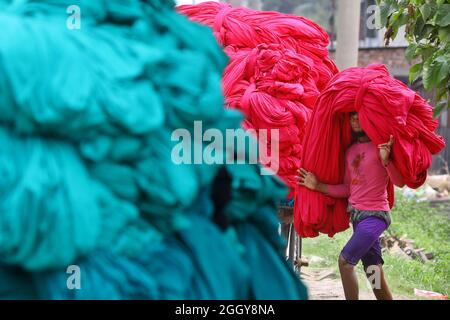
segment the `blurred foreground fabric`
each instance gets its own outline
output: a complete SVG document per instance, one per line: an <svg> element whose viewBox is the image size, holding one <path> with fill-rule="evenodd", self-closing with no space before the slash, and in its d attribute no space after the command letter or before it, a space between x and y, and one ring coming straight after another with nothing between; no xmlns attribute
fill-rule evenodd
<svg viewBox="0 0 450 320"><path fill-rule="evenodd" d="M0 299L307 299L306 289L285 261L275 210L279 200L286 197L287 189L281 181L271 176L262 176L258 165L235 165L175 164L172 158L174 129L184 128L192 134L194 121L202 121L203 129L216 128L224 132L226 128L239 128L242 117L237 111L225 110L221 89L221 75L228 61L208 29L192 23L174 11L174 2L165 0L92 1L88 0L42 0L8 1L0 0L0 161ZM68 265L77 265L81 271L81 289L68 289ZM67 7L77 4L81 14L81 29L69 29ZM198 136L191 146L206 144Z"/></svg>

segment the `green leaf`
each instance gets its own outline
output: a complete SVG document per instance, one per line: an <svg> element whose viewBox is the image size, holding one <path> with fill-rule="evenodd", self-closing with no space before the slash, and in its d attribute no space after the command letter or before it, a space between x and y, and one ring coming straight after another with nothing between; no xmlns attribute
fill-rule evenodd
<svg viewBox="0 0 450 320"><path fill-rule="evenodd" d="M380 7L380 21L381 25L386 26L388 25L388 20L390 13L390 6L384 2L383 2L381 6Z"/></svg>
<svg viewBox="0 0 450 320"><path fill-rule="evenodd" d="M428 3L426 3L419 8L419 9L421 13L424 20L426 21L431 16L432 12L432 8L430 4Z"/></svg>
<svg viewBox="0 0 450 320"><path fill-rule="evenodd" d="M441 101L437 103L433 110L433 116L436 118L440 115L442 111L448 108L449 108L448 100L441 100Z"/></svg>
<svg viewBox="0 0 450 320"><path fill-rule="evenodd" d="M380 7L380 16L381 24L385 26L391 25L391 22L392 16L395 12L399 11L397 2L395 1L384 1Z"/></svg>
<svg viewBox="0 0 450 320"><path fill-rule="evenodd" d="M436 56L435 61L441 63L445 62L446 60L446 56L444 56L442 51L440 50L435 52Z"/></svg>
<svg viewBox="0 0 450 320"><path fill-rule="evenodd" d="M405 55L408 60L411 60L416 57L416 53L418 46L418 45L413 43L408 46L406 50Z"/></svg>
<svg viewBox="0 0 450 320"><path fill-rule="evenodd" d="M450 69L450 63L447 61L445 61L445 62L441 64L438 75L438 83L440 84L445 81L444 80L448 78Z"/></svg>
<svg viewBox="0 0 450 320"><path fill-rule="evenodd" d="M410 18L407 11L405 12L403 12L403 13L398 20L398 22L402 25L403 25L407 24Z"/></svg>
<svg viewBox="0 0 450 320"><path fill-rule="evenodd" d="M438 87L436 91L436 95L439 100L444 99L448 100L448 92L445 86L440 86L442 87Z"/></svg>
<svg viewBox="0 0 450 320"><path fill-rule="evenodd" d="M450 26L443 28L439 28L438 35L440 41L443 42L450 42Z"/></svg>
<svg viewBox="0 0 450 320"><path fill-rule="evenodd" d="M411 67L411 68L409 72L409 81L412 85L413 82L417 80L421 73L423 66L423 64L422 63L418 63Z"/></svg>
<svg viewBox="0 0 450 320"><path fill-rule="evenodd" d="M390 21L391 23L395 23L402 14L402 12L401 11L398 11L394 12L391 16Z"/></svg>
<svg viewBox="0 0 450 320"><path fill-rule="evenodd" d="M422 33L420 34L420 38L427 39L432 39L433 34L436 29L436 27L431 25L427 23L422 30Z"/></svg>
<svg viewBox="0 0 450 320"><path fill-rule="evenodd" d="M393 33L391 35L391 39L395 39L397 36L399 29L399 27L394 24Z"/></svg>
<svg viewBox="0 0 450 320"><path fill-rule="evenodd" d="M433 56L436 50L435 48L429 45L427 45L422 47L421 47L418 53L419 55L419 52L422 57L423 62L424 61L428 59L432 56Z"/></svg>
<svg viewBox="0 0 450 320"><path fill-rule="evenodd" d="M423 80L424 88L428 91L429 91L434 88L438 85L439 81L440 64L435 61L434 61L433 57L429 57L424 63L423 68Z"/></svg>
<svg viewBox="0 0 450 320"><path fill-rule="evenodd" d="M421 39L422 37L423 30L425 26L425 23L422 17L420 16L419 16L416 22L414 29L414 34L417 38Z"/></svg>
<svg viewBox="0 0 450 320"><path fill-rule="evenodd" d="M445 27L450 25L450 4L443 4L439 6L438 11L435 18L436 18L436 24L442 27Z"/></svg>

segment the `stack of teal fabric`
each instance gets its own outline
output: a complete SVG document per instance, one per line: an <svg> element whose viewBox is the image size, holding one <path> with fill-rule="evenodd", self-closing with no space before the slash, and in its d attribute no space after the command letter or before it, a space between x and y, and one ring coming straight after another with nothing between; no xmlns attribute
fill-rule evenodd
<svg viewBox="0 0 450 320"><path fill-rule="evenodd" d="M32 0L14 1L0 0L0 152L0 299L306 299L306 289L283 258L284 243L278 235L278 224L275 212L278 201L286 196L287 188L273 176L262 176L258 165L234 165L177 164L170 158L175 143L170 136L175 129L184 128L192 132L195 121L202 121L204 130L211 128L240 128L241 115L233 111L224 109L221 91L221 75L227 60L208 29L190 22L174 12L174 2L165 0ZM219 171L229 175L230 197L219 211L212 192ZM81 289L67 288L68 265L79 266ZM80 29L68 28L67 8L74 4L80 8ZM205 144L198 137L194 144ZM217 222L218 211L222 222Z"/></svg>

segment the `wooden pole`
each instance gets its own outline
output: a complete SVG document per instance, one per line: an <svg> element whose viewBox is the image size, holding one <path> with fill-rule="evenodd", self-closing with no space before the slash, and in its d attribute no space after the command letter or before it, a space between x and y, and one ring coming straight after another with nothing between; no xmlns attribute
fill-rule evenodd
<svg viewBox="0 0 450 320"><path fill-rule="evenodd" d="M339 69L342 70L351 67L357 66L358 62L359 37L360 19L360 8L361 4L360 0L340 0L336 2L338 6L337 27L337 38L336 59L336 63Z"/></svg>

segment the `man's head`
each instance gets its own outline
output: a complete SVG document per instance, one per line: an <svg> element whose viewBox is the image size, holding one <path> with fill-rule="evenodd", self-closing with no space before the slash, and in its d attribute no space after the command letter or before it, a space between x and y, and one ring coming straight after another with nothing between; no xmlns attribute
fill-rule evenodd
<svg viewBox="0 0 450 320"><path fill-rule="evenodd" d="M358 113L356 112L351 112L350 115L350 125L352 130L352 134L355 138L359 139L358 138L366 136L366 134L361 127L359 120Z"/></svg>
<svg viewBox="0 0 450 320"><path fill-rule="evenodd" d="M363 131L360 125L358 114L357 112L351 112L350 115L350 123L352 131L353 132L361 132Z"/></svg>

